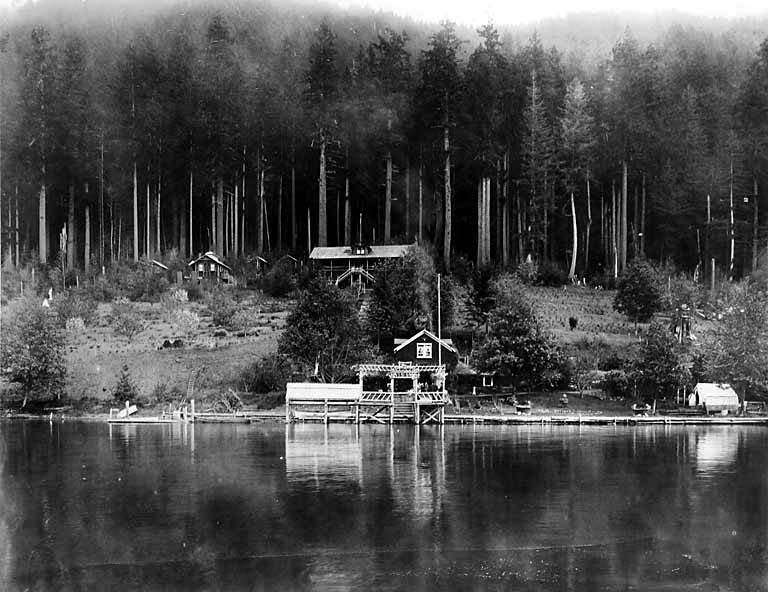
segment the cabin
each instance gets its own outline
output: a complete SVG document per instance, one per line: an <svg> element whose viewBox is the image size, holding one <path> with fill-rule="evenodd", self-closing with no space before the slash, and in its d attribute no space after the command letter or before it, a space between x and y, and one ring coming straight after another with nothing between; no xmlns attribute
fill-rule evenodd
<svg viewBox="0 0 768 592"><path fill-rule="evenodd" d="M385 262L394 260L403 259L412 245L364 245L359 243L348 247L343 246L333 247L315 247L310 254L309 258L315 270L320 274L338 286L354 286L363 291L370 287L375 281L373 272Z"/></svg>
<svg viewBox="0 0 768 592"><path fill-rule="evenodd" d="M698 383L691 394L688 399L688 406L702 409L708 413L734 413L738 411L740 407L740 401L738 395L729 384L707 383Z"/></svg>
<svg viewBox="0 0 768 592"><path fill-rule="evenodd" d="M269 264L268 260L263 257L259 255L256 255L253 261L256 268L257 273L263 273L269 268Z"/></svg>
<svg viewBox="0 0 768 592"><path fill-rule="evenodd" d="M394 354L397 361L402 364L423 365L434 365L443 364L450 370L455 368L459 360L459 354L451 339L439 338L427 329L423 329L408 339L394 339Z"/></svg>
<svg viewBox="0 0 768 592"><path fill-rule="evenodd" d="M231 267L222 261L216 253L209 251L204 254L199 256L188 264L191 269L190 277L191 281L197 281L206 280L224 283L234 283L234 279Z"/></svg>

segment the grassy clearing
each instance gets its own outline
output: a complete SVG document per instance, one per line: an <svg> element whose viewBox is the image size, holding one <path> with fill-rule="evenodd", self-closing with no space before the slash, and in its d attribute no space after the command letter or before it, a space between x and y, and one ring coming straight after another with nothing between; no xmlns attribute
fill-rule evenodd
<svg viewBox="0 0 768 592"><path fill-rule="evenodd" d="M600 290L582 286L567 286L562 288L531 287L527 289L536 306L543 325L550 332L563 344L573 343L582 339L603 340L610 346L619 347L638 343L638 336L648 326L643 324L636 325L614 310L612 306L616 291ZM571 330L569 324L569 317L577 318L577 327Z"/></svg>
<svg viewBox="0 0 768 592"><path fill-rule="evenodd" d="M196 303L184 303L178 308L196 313L200 319L199 327L188 335L179 335L169 321L161 304L140 303L134 304L146 328L130 339L117 335L111 324L112 304L99 304L94 324L75 334L70 332L67 355L68 369L68 391L73 398L111 399L111 392L123 364L127 364L132 377L143 395L147 395L160 385L186 393L189 376L199 368L204 368L196 384L196 394L219 392L231 384L243 366L275 350L278 338L284 326L289 306L285 301L260 300L258 306L246 300L241 304L245 308L250 308L254 321L249 329L238 332L222 332L220 327L215 326L206 306ZM178 349L160 349L164 341L182 338L184 346Z"/></svg>

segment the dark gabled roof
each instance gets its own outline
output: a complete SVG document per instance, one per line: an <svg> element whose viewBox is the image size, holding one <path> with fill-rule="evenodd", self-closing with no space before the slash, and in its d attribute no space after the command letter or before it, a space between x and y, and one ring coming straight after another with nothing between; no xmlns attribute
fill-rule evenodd
<svg viewBox="0 0 768 592"><path fill-rule="evenodd" d="M441 344L446 349L458 355L458 352L449 339L441 339L427 329L423 329L411 337L405 340L394 348L394 353L396 353L420 337L424 335L428 336L437 343Z"/></svg>
<svg viewBox="0 0 768 592"><path fill-rule="evenodd" d="M315 260L356 259L373 259L400 258L404 257L412 245L372 245L366 249L366 254L362 255L355 254L353 248L344 246L332 247L314 247L309 258Z"/></svg>

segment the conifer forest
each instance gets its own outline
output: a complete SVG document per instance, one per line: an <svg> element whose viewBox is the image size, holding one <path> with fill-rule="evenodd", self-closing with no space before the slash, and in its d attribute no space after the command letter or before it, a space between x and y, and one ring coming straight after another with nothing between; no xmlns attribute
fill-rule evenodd
<svg viewBox="0 0 768 592"><path fill-rule="evenodd" d="M740 278L756 269L768 240L768 21L664 17L571 17L527 27L488 23L481 27L424 23L366 9L343 10L329 5L237 0L210 2L161 0L148 6L114 0L99 3L43 0L0 12L0 244L5 265L60 263L70 269L91 269L176 253L184 257L211 250L231 259L266 253L306 254L317 245L429 243L446 271L459 261L512 267L528 259L557 266L573 277L617 276L635 256L670 262L688 273Z"/></svg>

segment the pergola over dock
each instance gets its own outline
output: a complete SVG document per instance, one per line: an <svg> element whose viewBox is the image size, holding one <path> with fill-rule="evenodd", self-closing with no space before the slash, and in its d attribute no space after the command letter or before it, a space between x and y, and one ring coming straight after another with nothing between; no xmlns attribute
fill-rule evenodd
<svg viewBox="0 0 768 592"><path fill-rule="evenodd" d="M414 365L402 364L361 364L355 367L359 380L357 384L288 383L286 391L286 419L321 419L327 424L331 419L344 421L389 423L402 422L412 422L417 424L444 423L444 407L449 401L445 386L446 370L445 365ZM365 378L383 375L389 379L388 390L365 390Z"/></svg>

